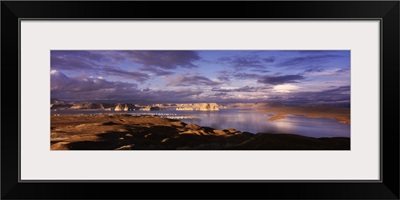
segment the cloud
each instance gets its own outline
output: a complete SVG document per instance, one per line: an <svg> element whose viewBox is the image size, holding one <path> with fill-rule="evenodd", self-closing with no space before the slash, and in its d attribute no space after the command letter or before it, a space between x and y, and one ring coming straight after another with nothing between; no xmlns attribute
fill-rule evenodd
<svg viewBox="0 0 400 200"><path fill-rule="evenodd" d="M235 76L233 77L240 79L258 79L262 77L263 76L259 74L245 73L236 73L232 75Z"/></svg>
<svg viewBox="0 0 400 200"><path fill-rule="evenodd" d="M125 90L119 89L105 96L109 100L119 100L119 101L123 100L131 102L139 101L143 101L159 103L171 102L194 101L198 95L202 94L202 91L190 90L192 89L184 90L169 91L167 90L152 90L147 88L147 89L138 90L133 93L130 93Z"/></svg>
<svg viewBox="0 0 400 200"><path fill-rule="evenodd" d="M140 82L142 82L147 80L151 77L147 74L142 72L136 71L132 71L122 70L118 68L106 67L108 66L99 68L99 71L96 71L100 74L102 74L106 76L115 76L122 77L126 79L133 80Z"/></svg>
<svg viewBox="0 0 400 200"><path fill-rule="evenodd" d="M325 70L321 67L317 66L311 66L307 68L304 70L304 73L308 73L319 72L321 72Z"/></svg>
<svg viewBox="0 0 400 200"><path fill-rule="evenodd" d="M115 64L121 62L126 59L122 55L118 54L118 51L93 50L89 51L85 50L51 50L51 68L55 69L70 70L86 70L90 69L95 70L98 66L102 65L98 63L106 63L110 64L111 63Z"/></svg>
<svg viewBox="0 0 400 200"><path fill-rule="evenodd" d="M339 76L346 75L350 75L350 69L348 68L344 68L340 69L336 68L332 69L320 67L318 66L313 66L315 67L310 67L306 68L302 74L302 75L315 76L330 76L341 75Z"/></svg>
<svg viewBox="0 0 400 200"><path fill-rule="evenodd" d="M256 92L260 90L260 88L255 87L243 86L245 87L236 88L222 87L216 88L212 88L211 91L216 92L221 92L225 93L230 92Z"/></svg>
<svg viewBox="0 0 400 200"><path fill-rule="evenodd" d="M348 68L341 68L343 69L339 69L335 72L339 74L340 73L350 73L350 69Z"/></svg>
<svg viewBox="0 0 400 200"><path fill-rule="evenodd" d="M242 56L222 57L217 60L225 64L230 64L236 70L241 70L250 68L265 69L266 69L266 67L262 61L267 62L259 57L260 56L254 55L250 55L248 56Z"/></svg>
<svg viewBox="0 0 400 200"><path fill-rule="evenodd" d="M297 57L291 58L286 59L281 62L275 64L276 67L290 67L300 65L305 65L309 66L310 64L321 63L326 62L331 59L334 58L343 57L339 55L327 54L326 55L308 56Z"/></svg>
<svg viewBox="0 0 400 200"><path fill-rule="evenodd" d="M258 83L261 83L269 85L276 85L288 83L296 83L301 80L305 79L305 77L301 75L264 75L260 74L244 73L237 73L233 75L236 78L240 79L244 79L257 80Z"/></svg>
<svg viewBox="0 0 400 200"><path fill-rule="evenodd" d="M163 76L170 75L174 74L176 72L168 71L154 67L147 66L149 67L145 67L141 68L141 70L149 72L152 74L159 76Z"/></svg>
<svg viewBox="0 0 400 200"><path fill-rule="evenodd" d="M349 105L350 103L350 86L341 86L336 88L317 92L294 92L287 95L285 101L287 102L299 104L344 104Z"/></svg>
<svg viewBox="0 0 400 200"><path fill-rule="evenodd" d="M290 75L276 76L264 75L259 78L257 82L271 85L275 85L289 83L296 83L300 80L302 80L305 78L301 75Z"/></svg>
<svg viewBox="0 0 400 200"><path fill-rule="evenodd" d="M269 70L259 69L254 69L250 71L262 73L266 73L271 72Z"/></svg>
<svg viewBox="0 0 400 200"><path fill-rule="evenodd" d="M96 74L104 76L116 76L140 82L142 82L149 79L149 75L145 73L139 71L127 70L123 70L115 66L111 65L116 60L122 58L115 58L117 53L110 51L66 51L53 50L51 53L51 69L54 70L76 71L85 73Z"/></svg>
<svg viewBox="0 0 400 200"><path fill-rule="evenodd" d="M116 81L108 81L103 78L92 78L84 75L76 77L69 77L62 73L52 69L51 74L51 94L52 98L75 101L109 100L122 101L143 101L164 102L169 101L173 102L189 100L194 101L198 95L204 93L201 91L188 88L171 91L165 90L152 90L148 88L139 89L136 84Z"/></svg>
<svg viewBox="0 0 400 200"><path fill-rule="evenodd" d="M275 62L276 58L273 56L265 58L262 59L262 60L267 63L271 63Z"/></svg>
<svg viewBox="0 0 400 200"><path fill-rule="evenodd" d="M273 87L273 90L279 93L289 93L293 91L297 90L301 87L295 85L289 84L283 84L281 85L277 85Z"/></svg>
<svg viewBox="0 0 400 200"><path fill-rule="evenodd" d="M200 56L194 51L190 51L186 50L182 51L166 50L141 51L121 51L117 52L134 62L142 65L146 67L148 66L159 67L165 69L175 69L179 67L184 68L193 68L197 67L193 62L200 60Z"/></svg>
<svg viewBox="0 0 400 200"><path fill-rule="evenodd" d="M147 98L153 100L151 101L163 102L167 101L172 102L193 101L197 100L198 96L203 93L202 91L189 89L185 89L185 90L168 91L162 90L152 91Z"/></svg>
<svg viewBox="0 0 400 200"><path fill-rule="evenodd" d="M223 84L220 82L214 81L206 77L198 75L181 75L179 76L173 78L175 79L171 79L167 84L169 86L209 86L213 86Z"/></svg>
<svg viewBox="0 0 400 200"><path fill-rule="evenodd" d="M111 82L106 80L102 77L96 78L91 77L87 77L84 75L76 77L71 78L67 76L60 72L56 72L52 71L51 74L51 91L67 91L84 92L102 90L106 89L125 88L137 88L136 84L120 82Z"/></svg>
<svg viewBox="0 0 400 200"><path fill-rule="evenodd" d="M217 79L221 80L219 81L229 82L231 77L231 72L226 70L220 70L222 71L218 71L217 74L218 74Z"/></svg>
<svg viewBox="0 0 400 200"><path fill-rule="evenodd" d="M65 70L83 70L94 69L95 64L91 62L86 59L83 59L78 57L60 56L56 56L56 54L52 54L50 59L51 67L52 69Z"/></svg>

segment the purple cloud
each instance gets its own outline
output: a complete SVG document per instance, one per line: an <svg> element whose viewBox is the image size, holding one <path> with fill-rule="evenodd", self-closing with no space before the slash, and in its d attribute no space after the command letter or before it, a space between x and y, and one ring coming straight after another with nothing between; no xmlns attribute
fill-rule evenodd
<svg viewBox="0 0 400 200"><path fill-rule="evenodd" d="M106 67L102 67L100 71L97 72L100 74L102 74L110 76L115 76L122 77L126 79L133 80L140 82L142 82L148 80L150 76L147 74L142 72L136 71L132 71L122 70L118 68L107 67L106 65Z"/></svg>
<svg viewBox="0 0 400 200"><path fill-rule="evenodd" d="M206 86L213 86L223 84L220 82L214 81L206 77L198 75L182 75L178 76L174 79L169 81L168 86L197 86L201 85Z"/></svg>
<svg viewBox="0 0 400 200"><path fill-rule="evenodd" d="M51 89L52 97L61 99L70 100L76 100L78 99L83 100L104 99L108 94L112 94L121 89L126 90L125 92L132 94L132 95L137 92L137 85L135 84L123 82L113 82L105 80L101 78L95 78L84 76L84 75L76 77L69 77L60 72L53 70L51 73Z"/></svg>
<svg viewBox="0 0 400 200"><path fill-rule="evenodd" d="M224 93L231 92L256 92L260 90L261 88L245 86L243 87L232 89L215 88L211 89L211 91Z"/></svg>
<svg viewBox="0 0 400 200"><path fill-rule="evenodd" d="M54 70L79 71L81 72L102 75L105 76L116 76L131 80L135 80L139 82L143 82L149 78L148 74L142 72L131 70L123 70L117 67L109 65L114 61L120 59L115 57L118 53L112 53L109 51L66 51L53 50L51 53L51 69ZM109 64L107 66L103 63Z"/></svg>
<svg viewBox="0 0 400 200"><path fill-rule="evenodd" d="M165 69L175 69L179 67L186 68L193 68L197 67L193 62L200 60L200 56L194 51L176 51L170 50L172 51L162 50L154 50L152 51L119 51L120 54L134 62L142 65L146 67L149 66L155 67L159 67Z"/></svg>
<svg viewBox="0 0 400 200"><path fill-rule="evenodd" d="M136 88L137 86L136 84L121 82L112 82L99 78L88 77L84 75L71 78L66 76L60 72L56 72L52 71L51 78L51 91L59 90L62 91L71 91L84 92L100 90L113 89L122 87L125 88Z"/></svg>
<svg viewBox="0 0 400 200"><path fill-rule="evenodd" d="M251 55L247 56L243 56L227 57L222 57L218 59L219 61L223 63L232 65L233 68L235 68L235 70L240 70L249 68L266 69L266 67L263 63L263 60L265 63L265 60L261 59L259 56L255 55Z"/></svg>
<svg viewBox="0 0 400 200"><path fill-rule="evenodd" d="M80 58L76 57L61 56L57 56L54 54L52 54L51 57L51 67L52 69L63 70L89 70L87 69L93 70L95 65L95 64L85 59Z"/></svg>
<svg viewBox="0 0 400 200"><path fill-rule="evenodd" d="M325 90L317 92L304 92L290 93L285 99L286 102L296 104L335 104L350 105L350 86L342 86L333 89Z"/></svg>
<svg viewBox="0 0 400 200"><path fill-rule="evenodd" d="M236 73L232 75L235 76L233 77L240 79L258 79L262 77L263 76L259 74L247 73Z"/></svg>
<svg viewBox="0 0 400 200"><path fill-rule="evenodd" d="M157 102L162 102L169 101L173 102L181 99L186 100L190 99L195 101L195 96L202 94L202 91L188 89L182 90L176 90L172 91L164 90L139 89L136 84L114 81L109 81L99 78L93 78L82 75L77 77L69 77L60 72L53 70L51 73L51 94L52 98L73 101L86 101L97 100L114 101L112 100L121 101L144 101L142 100Z"/></svg>
<svg viewBox="0 0 400 200"><path fill-rule="evenodd" d="M333 55L329 54L325 55L308 56L289 58L284 60L280 62L275 64L274 66L279 67L289 67L301 65L301 66L308 65L314 63L321 63L326 62L331 59L341 57L343 57L339 55Z"/></svg>
<svg viewBox="0 0 400 200"><path fill-rule="evenodd" d="M176 72L169 71L154 67L149 66L147 67L140 68L141 70L146 71L158 76L162 76L171 75L175 73Z"/></svg>
<svg viewBox="0 0 400 200"><path fill-rule="evenodd" d="M271 85L275 85L289 83L295 83L299 81L304 79L304 77L300 75L292 75L274 76L269 76L265 75L267 76L262 76L257 82Z"/></svg>

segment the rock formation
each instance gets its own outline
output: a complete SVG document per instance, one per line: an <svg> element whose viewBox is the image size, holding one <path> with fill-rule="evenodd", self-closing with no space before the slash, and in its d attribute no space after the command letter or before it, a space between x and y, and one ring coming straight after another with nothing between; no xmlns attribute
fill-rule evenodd
<svg viewBox="0 0 400 200"><path fill-rule="evenodd" d="M117 111L128 111L135 110L135 106L131 104L123 104L119 103L115 106L114 110Z"/></svg>
<svg viewBox="0 0 400 200"><path fill-rule="evenodd" d="M217 111L219 110L219 106L215 103L194 103L192 104L177 104L178 108L177 106L176 110L191 110L208 111Z"/></svg>
<svg viewBox="0 0 400 200"><path fill-rule="evenodd" d="M180 110L183 111L181 110L188 111L193 111L194 110L193 107L177 107L176 110Z"/></svg>
<svg viewBox="0 0 400 200"><path fill-rule="evenodd" d="M145 111L150 111L161 110L160 107L147 106L142 108L138 109L140 110Z"/></svg>
<svg viewBox="0 0 400 200"><path fill-rule="evenodd" d="M218 111L219 109L217 104L215 103L201 103L200 105L196 104L195 103L196 108L198 105L198 110L205 111Z"/></svg>
<svg viewBox="0 0 400 200"><path fill-rule="evenodd" d="M71 109L104 109L104 106L100 103L83 103L79 104L74 104L72 107L71 105Z"/></svg>

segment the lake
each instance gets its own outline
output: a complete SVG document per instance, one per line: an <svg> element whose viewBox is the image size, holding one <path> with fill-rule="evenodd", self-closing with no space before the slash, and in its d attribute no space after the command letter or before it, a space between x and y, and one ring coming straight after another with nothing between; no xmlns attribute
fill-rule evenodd
<svg viewBox="0 0 400 200"><path fill-rule="evenodd" d="M222 109L219 111L180 111L172 110L150 111L129 111L123 112L91 110L67 110L51 111L52 114L64 114L62 113L75 114L81 113L85 114L108 113L145 114L156 114L165 117L179 118L180 117L190 119L179 119L186 123L194 123L202 126L211 127L215 129L220 129L233 128L242 132L261 133L289 133L318 138L323 137L350 137L350 124L343 124L334 119L322 118L310 118L298 115L287 115L286 118L273 121L266 120L273 115L254 111L249 109Z"/></svg>

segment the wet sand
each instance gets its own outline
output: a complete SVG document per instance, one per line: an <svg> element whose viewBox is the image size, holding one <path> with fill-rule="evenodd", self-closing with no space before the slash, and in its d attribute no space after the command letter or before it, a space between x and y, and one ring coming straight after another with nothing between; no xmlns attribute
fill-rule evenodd
<svg viewBox="0 0 400 200"><path fill-rule="evenodd" d="M276 134L262 133L254 134L246 132L242 132L231 127L221 130L201 126L194 124L186 124L178 120L164 118L156 116L136 116L121 114L57 114L51 116L51 127L50 146L51 150L350 150L350 138L314 138L290 134Z"/></svg>

